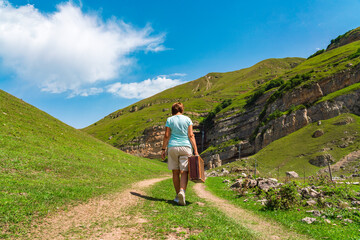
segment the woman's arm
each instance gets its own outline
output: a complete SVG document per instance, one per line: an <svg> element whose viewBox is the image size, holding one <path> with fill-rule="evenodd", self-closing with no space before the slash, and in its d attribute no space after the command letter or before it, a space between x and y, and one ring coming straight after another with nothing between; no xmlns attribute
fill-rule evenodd
<svg viewBox="0 0 360 240"><path fill-rule="evenodd" d="M164 161L166 153L166 148L168 144L168 142L170 138L171 133L171 129L168 127L166 127L165 132L164 138L163 139L162 154L162 158Z"/></svg>
<svg viewBox="0 0 360 240"><path fill-rule="evenodd" d="M194 150L194 155L199 155L198 153L195 137L193 131L193 127L191 124L188 128L188 136L191 144Z"/></svg>

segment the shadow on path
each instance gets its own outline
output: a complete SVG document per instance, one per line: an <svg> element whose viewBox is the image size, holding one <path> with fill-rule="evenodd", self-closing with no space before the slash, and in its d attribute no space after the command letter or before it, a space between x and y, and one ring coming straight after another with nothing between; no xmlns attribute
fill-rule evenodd
<svg viewBox="0 0 360 240"><path fill-rule="evenodd" d="M139 193L135 192L129 192L133 195L150 201L158 201L158 202L160 201L165 202L172 205L179 206L178 203L174 202L173 200L169 200L161 198L156 198L149 196L143 195ZM192 203L193 202L187 201L186 200L186 205L191 205Z"/></svg>

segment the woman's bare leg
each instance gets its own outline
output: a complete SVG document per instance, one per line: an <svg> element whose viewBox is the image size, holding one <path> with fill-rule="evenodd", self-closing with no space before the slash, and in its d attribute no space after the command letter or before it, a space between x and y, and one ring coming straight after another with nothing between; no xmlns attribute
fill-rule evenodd
<svg viewBox="0 0 360 240"><path fill-rule="evenodd" d="M180 187L180 189L182 189L186 190L188 182L188 171L181 171Z"/></svg>
<svg viewBox="0 0 360 240"><path fill-rule="evenodd" d="M173 182L176 193L177 194L179 193L180 189L180 170L172 170L173 176Z"/></svg>

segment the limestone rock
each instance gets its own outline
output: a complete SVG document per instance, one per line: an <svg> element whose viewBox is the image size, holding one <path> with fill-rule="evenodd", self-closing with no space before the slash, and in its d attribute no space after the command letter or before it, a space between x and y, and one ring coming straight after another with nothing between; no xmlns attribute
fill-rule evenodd
<svg viewBox="0 0 360 240"><path fill-rule="evenodd" d="M286 174L287 177L295 178L299 178L299 175L294 171L290 171L286 172Z"/></svg>
<svg viewBox="0 0 360 240"><path fill-rule="evenodd" d="M315 138L317 138L323 135L324 135L324 131L322 129L318 129L320 130L316 130L313 134L312 137Z"/></svg>
<svg viewBox="0 0 360 240"><path fill-rule="evenodd" d="M306 217L302 219L302 222L306 222L307 224L311 224L316 221L316 218L314 218Z"/></svg>

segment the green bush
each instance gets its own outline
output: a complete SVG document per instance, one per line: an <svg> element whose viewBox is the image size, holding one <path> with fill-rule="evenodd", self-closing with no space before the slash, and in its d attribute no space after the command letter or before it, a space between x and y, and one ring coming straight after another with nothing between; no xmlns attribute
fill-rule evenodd
<svg viewBox="0 0 360 240"><path fill-rule="evenodd" d="M307 59L309 59L321 54L325 52L325 51L326 50L323 49L319 50L313 54L308 57Z"/></svg>
<svg viewBox="0 0 360 240"><path fill-rule="evenodd" d="M276 189L271 188L265 193L265 197L267 201L265 205L265 209L272 210L287 210L291 208L299 205L300 201L300 197L297 191L297 186L296 182L291 182L281 186L280 188Z"/></svg>

